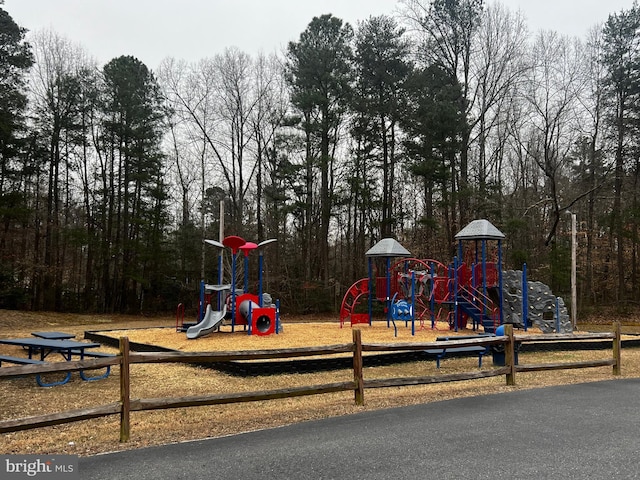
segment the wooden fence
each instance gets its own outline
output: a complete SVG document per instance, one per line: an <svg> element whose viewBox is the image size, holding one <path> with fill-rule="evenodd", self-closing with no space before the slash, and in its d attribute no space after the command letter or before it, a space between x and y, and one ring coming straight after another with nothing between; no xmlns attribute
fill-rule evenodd
<svg viewBox="0 0 640 480"><path fill-rule="evenodd" d="M45 415L0 421L0 433L31 429L120 414L120 442L127 442L130 437L130 412L258 401L345 391L353 391L355 404L364 405L365 389L430 384L477 379L505 375L507 385L515 385L517 373L535 371L612 366L614 375L620 375L621 359L621 346L620 323L615 323L613 332L558 335L515 335L510 324L506 326L504 336L487 337L458 340L423 343L362 344L361 330L353 329L353 343L329 346L272 350L215 352L180 352L138 353L130 351L128 338L120 338L120 354L114 357L68 362L56 362L43 365L34 365L0 368L0 378L56 372L66 372L102 368L115 365L120 365L120 401L104 405ZM285 359L315 356L332 356L347 353L353 354L353 380L349 381L265 391L167 398L132 399L130 395L130 365L142 363L202 363L268 359ZM439 375L376 379L364 379L363 352L407 352L447 348L504 345L505 366L462 373ZM556 342L578 342L584 341L612 341L612 355L610 359L545 364L515 365L516 346L527 343Z"/></svg>

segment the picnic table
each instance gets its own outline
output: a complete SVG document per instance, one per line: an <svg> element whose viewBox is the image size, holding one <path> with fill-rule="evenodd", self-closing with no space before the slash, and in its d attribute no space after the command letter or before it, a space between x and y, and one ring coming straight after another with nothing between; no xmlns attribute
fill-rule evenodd
<svg viewBox="0 0 640 480"><path fill-rule="evenodd" d="M88 350L100 347L100 343L88 342L82 342L66 339L54 339L42 338L37 337L13 338L4 338L0 339L0 344L19 346L28 351L28 358L24 358L5 355L0 355L0 364L2 362L27 365L32 364L44 364L47 357L53 353L58 353L67 361L71 361L73 356L79 356L81 360L87 356L94 357L111 356L111 354L96 352L86 352ZM71 372L67 372L66 376L63 380L50 383L46 383L41 380L40 375L35 376L37 383L41 386L49 386L60 385L68 382L71 377ZM92 377L88 376L81 369L79 373L82 379L86 381L106 378L110 373L110 366L107 366L104 374ZM39 353L39 360L32 358Z"/></svg>
<svg viewBox="0 0 640 480"><path fill-rule="evenodd" d="M75 335L69 333L54 331L40 331L36 332L33 332L30 334L36 337L53 340L63 340L75 338Z"/></svg>
<svg viewBox="0 0 640 480"><path fill-rule="evenodd" d="M6 338L0 339L0 344L20 346L28 351L28 359L33 359L33 355L39 353L41 361L44 361L46 357L52 353L60 353L67 361L71 361L72 355L79 355L82 360L85 355L85 350L100 347L100 343L88 342L82 342L66 339L53 339L25 337L26 338Z"/></svg>
<svg viewBox="0 0 640 480"><path fill-rule="evenodd" d="M453 355L478 354L478 368L482 368L482 359L484 355L488 354L491 350L489 346L473 346L452 347L446 347L426 350L425 353L436 356L436 364L437 368L440 368L440 361L447 355ZM437 337L436 341L444 341L461 340L485 338L495 336L494 334L484 333L473 335L456 335Z"/></svg>

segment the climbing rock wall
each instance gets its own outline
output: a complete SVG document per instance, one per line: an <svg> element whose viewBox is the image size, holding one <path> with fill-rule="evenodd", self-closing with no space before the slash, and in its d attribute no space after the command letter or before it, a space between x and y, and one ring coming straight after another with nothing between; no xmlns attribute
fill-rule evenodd
<svg viewBox="0 0 640 480"><path fill-rule="evenodd" d="M503 271L503 317L505 323L511 323L518 326L524 326L522 315L522 272L514 271Z"/></svg>
<svg viewBox="0 0 640 480"><path fill-rule="evenodd" d="M545 333L557 332L556 311L556 300L559 307L560 333L572 333L572 326L568 310L562 298L554 296L549 286L540 282L528 281L528 318L529 324L538 327ZM503 271L503 295L504 301L503 310L504 322L523 326L522 311L522 271Z"/></svg>

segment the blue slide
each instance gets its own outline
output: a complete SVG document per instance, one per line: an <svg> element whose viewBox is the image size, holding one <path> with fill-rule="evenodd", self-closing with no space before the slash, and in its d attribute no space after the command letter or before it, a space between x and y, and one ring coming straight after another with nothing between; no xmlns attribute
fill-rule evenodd
<svg viewBox="0 0 640 480"><path fill-rule="evenodd" d="M206 308L205 314L203 320L199 323L188 328L186 333L187 339L193 339L210 334L218 329L224 319L226 312L226 303L223 307L223 311L215 311L211 309L210 303Z"/></svg>

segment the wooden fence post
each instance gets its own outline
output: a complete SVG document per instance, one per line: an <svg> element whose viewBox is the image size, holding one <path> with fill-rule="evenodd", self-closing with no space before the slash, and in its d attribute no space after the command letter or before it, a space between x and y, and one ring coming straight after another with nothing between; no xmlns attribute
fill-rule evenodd
<svg viewBox="0 0 640 480"><path fill-rule="evenodd" d="M515 379L515 345L513 328L513 324L505 324L504 332L507 337L508 335L508 341L505 347L505 365L509 367L510 371L506 376L506 384L509 386L513 386L516 384Z"/></svg>
<svg viewBox="0 0 640 480"><path fill-rule="evenodd" d="M130 438L130 373L129 350L129 339L126 337L120 337L119 342L120 356L121 360L120 367L120 400L121 404L120 419L120 442L128 442Z"/></svg>
<svg viewBox="0 0 640 480"><path fill-rule="evenodd" d="M615 337L613 341L613 358L614 362L613 369L613 375L621 376L621 325L619 321L615 321L614 324L614 331Z"/></svg>
<svg viewBox="0 0 640 480"><path fill-rule="evenodd" d="M361 329L355 329L352 331L352 335L354 346L354 351L353 364L355 388L355 404L360 406L364 405L364 388L363 367L362 346Z"/></svg>

